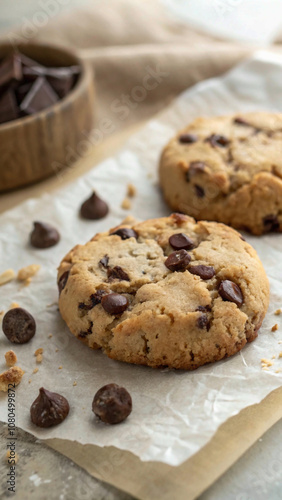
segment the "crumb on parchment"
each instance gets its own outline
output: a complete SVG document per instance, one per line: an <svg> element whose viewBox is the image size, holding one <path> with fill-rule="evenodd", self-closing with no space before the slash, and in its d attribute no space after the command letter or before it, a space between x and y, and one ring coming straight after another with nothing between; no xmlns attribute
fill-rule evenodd
<svg viewBox="0 0 282 500"><path fill-rule="evenodd" d="M282 313L282 309L280 308L276 310L274 314L276 315L280 315Z"/></svg>
<svg viewBox="0 0 282 500"><path fill-rule="evenodd" d="M0 374L0 391L7 392L10 384L18 385L21 381L24 372L20 367L16 366L15 366L13 367L12 367Z"/></svg>
<svg viewBox="0 0 282 500"><path fill-rule="evenodd" d="M41 363L43 359L43 348L39 348L35 351L34 355L36 356L36 361L37 363Z"/></svg>
<svg viewBox="0 0 282 500"><path fill-rule="evenodd" d="M125 197L123 201L122 200L121 208L126 209L124 210L129 210L131 207L131 203L129 199L130 198Z"/></svg>
<svg viewBox="0 0 282 500"><path fill-rule="evenodd" d="M32 277L37 274L41 266L37 264L32 264L20 269L18 272L17 279L20 281L24 281L28 280Z"/></svg>
<svg viewBox="0 0 282 500"><path fill-rule="evenodd" d="M272 329L272 333L273 332L277 331L279 327L278 328L278 324L276 324L272 327L271 331Z"/></svg>
<svg viewBox="0 0 282 500"><path fill-rule="evenodd" d="M1 286L13 280L14 280L16 275L14 270L12 269L7 269L7 270L1 273L0 276L0 286Z"/></svg>
<svg viewBox="0 0 282 500"><path fill-rule="evenodd" d="M5 358L7 366L11 367L15 365L17 361L17 357L14 351L12 350L10 350L5 353Z"/></svg>
<svg viewBox="0 0 282 500"><path fill-rule="evenodd" d="M73 383L73 386L77 386L77 382L75 380Z"/></svg>
<svg viewBox="0 0 282 500"><path fill-rule="evenodd" d="M136 195L137 191L136 187L131 183L130 182L127 186L127 196L130 198L134 197Z"/></svg>
<svg viewBox="0 0 282 500"><path fill-rule="evenodd" d="M38 366L37 368L36 366L33 371L33 374L36 374L39 370Z"/></svg>
<svg viewBox="0 0 282 500"><path fill-rule="evenodd" d="M20 307L18 303L16 302L12 302L9 307L9 309L19 308Z"/></svg>

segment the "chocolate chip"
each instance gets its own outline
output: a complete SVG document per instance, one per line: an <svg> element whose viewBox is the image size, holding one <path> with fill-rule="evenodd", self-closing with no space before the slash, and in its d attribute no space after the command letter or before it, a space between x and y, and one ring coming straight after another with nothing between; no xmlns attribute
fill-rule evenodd
<svg viewBox="0 0 282 500"><path fill-rule="evenodd" d="M121 228L109 234L112 235L116 235L120 236L122 240L128 239L133 237L133 238L137 239L138 237L138 235L133 229L129 228Z"/></svg>
<svg viewBox="0 0 282 500"><path fill-rule="evenodd" d="M29 342L36 333L36 324L34 319L32 315L24 309L20 308L13 308L8 311L5 315L3 319L2 326L3 332L10 342L17 344L23 344Z"/></svg>
<svg viewBox="0 0 282 500"><path fill-rule="evenodd" d="M234 302L238 307L242 306L244 300L242 292L239 286L233 282L229 280L225 280L221 282L219 289L219 293L223 300L226 301Z"/></svg>
<svg viewBox="0 0 282 500"><path fill-rule="evenodd" d="M104 257L102 257L102 258L99 262L99 263L102 267L107 268L108 266L109 261L109 257L108 255L104 255Z"/></svg>
<svg viewBox="0 0 282 500"><path fill-rule="evenodd" d="M196 247L194 243L188 236L183 233L176 233L178 234L173 234L169 239L169 243L173 249L178 250L183 249L187 250L190 250Z"/></svg>
<svg viewBox="0 0 282 500"><path fill-rule="evenodd" d="M132 400L130 395L126 389L117 385L113 383L104 386L95 394L92 405L92 410L99 419L105 423L110 424L117 424L123 421L128 417L132 410Z"/></svg>
<svg viewBox="0 0 282 500"><path fill-rule="evenodd" d="M65 271L61 276L58 281L58 286L59 294L61 294L61 293L65 287L67 283L69 275L69 271Z"/></svg>
<svg viewBox="0 0 282 500"><path fill-rule="evenodd" d="M16 98L13 89L9 89L1 95L0 100L0 124L3 123L8 122L15 119L19 117L19 113L18 111Z"/></svg>
<svg viewBox="0 0 282 500"><path fill-rule="evenodd" d="M107 275L110 280L114 280L116 279L121 280L130 281L130 279L127 273L119 266L115 266L114 268L108 268L107 273Z"/></svg>
<svg viewBox="0 0 282 500"><path fill-rule="evenodd" d="M187 267L189 264L191 260L191 256L189 254L185 249L181 249L181 250L173 252L169 255L165 262L165 266L170 270L174 272L175 271L184 271Z"/></svg>
<svg viewBox="0 0 282 500"><path fill-rule="evenodd" d="M197 320L197 326L201 329L205 329L209 330L210 328L210 322L208 316L206 314L202 314Z"/></svg>
<svg viewBox="0 0 282 500"><path fill-rule="evenodd" d="M86 331L82 331L78 334L78 338L82 338L81 339L85 338L89 335L92 334L93 323L91 320L89 327Z"/></svg>
<svg viewBox="0 0 282 500"><path fill-rule="evenodd" d="M198 311L204 312L208 311L206 312L211 312L212 309L210 305L206 305L208 306L197 306L199 307L195 310Z"/></svg>
<svg viewBox="0 0 282 500"><path fill-rule="evenodd" d="M30 414L32 423L39 427L46 428L57 425L63 422L68 415L69 411L69 404L66 398L59 394L51 392L43 388L39 388L39 395L32 404L30 410Z"/></svg>
<svg viewBox="0 0 282 500"><path fill-rule="evenodd" d="M179 142L183 144L189 144L197 142L198 138L197 135L188 133L187 134L183 134L179 136Z"/></svg>
<svg viewBox="0 0 282 500"><path fill-rule="evenodd" d="M225 147L230 143L229 139L224 136L216 134L213 134L207 138L205 141L210 143L212 147L217 147L217 146L221 147Z"/></svg>
<svg viewBox="0 0 282 500"><path fill-rule="evenodd" d="M102 299L101 304L105 311L110 314L113 315L118 315L123 313L128 307L129 303L127 298L123 295L116 293L112 293L105 295Z"/></svg>
<svg viewBox="0 0 282 500"><path fill-rule="evenodd" d="M189 164L189 168L186 173L186 179L188 183L194 175L195 176L197 174L202 173L205 171L206 165L204 162L198 161L194 161Z"/></svg>
<svg viewBox="0 0 282 500"><path fill-rule="evenodd" d="M280 227L280 224L277 216L273 214L270 214L263 218L263 223L266 231L270 232L271 231L279 231Z"/></svg>
<svg viewBox="0 0 282 500"><path fill-rule="evenodd" d="M84 302L79 303L78 308L82 310L86 310L86 311L90 310L96 306L96 305L100 304L103 297L104 296L108 294L109 293L105 290L100 289L95 293L90 296L90 303L88 304L82 303Z"/></svg>
<svg viewBox="0 0 282 500"><path fill-rule="evenodd" d="M104 217L108 214L109 208L106 202L101 199L94 191L91 196L86 200L85 200L81 206L80 210L80 214L82 218L90 220L98 220Z"/></svg>
<svg viewBox="0 0 282 500"><path fill-rule="evenodd" d="M195 188L196 195L200 198L203 198L205 195L205 191L201 186L197 185L194 186Z"/></svg>
<svg viewBox="0 0 282 500"><path fill-rule="evenodd" d="M235 119L234 117L233 123L234 123L238 125L245 126L251 126L246 120L240 117L236 117Z"/></svg>
<svg viewBox="0 0 282 500"><path fill-rule="evenodd" d="M60 235L57 229L46 223L40 222L34 222L34 228L30 235L30 242L32 246L36 248L43 249L51 247L57 244L60 239Z"/></svg>
<svg viewBox="0 0 282 500"><path fill-rule="evenodd" d="M215 275L215 271L213 267L212 266L198 265L194 265L196 266L192 266L188 269L191 274L198 275L201 279L205 280L208 280L214 277Z"/></svg>
<svg viewBox="0 0 282 500"><path fill-rule="evenodd" d="M20 105L20 109L24 114L31 115L37 113L54 104L59 100L58 96L44 77L38 77L35 81L23 100Z"/></svg>

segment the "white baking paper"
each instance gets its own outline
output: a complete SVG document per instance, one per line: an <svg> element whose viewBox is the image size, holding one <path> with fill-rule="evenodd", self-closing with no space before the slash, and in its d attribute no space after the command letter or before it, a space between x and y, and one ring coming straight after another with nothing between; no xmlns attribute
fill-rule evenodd
<svg viewBox="0 0 282 500"><path fill-rule="evenodd" d="M269 235L259 238L247 236L247 240L256 248L265 266L271 284L271 300L269 310L257 340L244 348L242 352L230 358L191 372L168 370L159 370L112 361L100 352L90 350L69 333L57 310L56 268L67 251L77 243L87 242L95 233L118 224L129 213L119 208L125 195L127 183L132 182L138 189L137 197L133 199L132 215L143 219L167 215L169 211L162 199L157 182L157 164L162 147L177 130L199 115L213 115L260 109L282 111L281 87L282 75L282 58L264 53L260 53L222 78L210 80L199 84L179 97L172 106L147 124L143 130L131 139L126 148L118 155L105 161L86 175L53 196L46 195L36 200L31 199L0 217L1 252L0 271L36 263L43 266L29 287L22 287L15 281L1 287L1 309L7 309L13 300L33 314L37 322L37 334L27 345L12 346L2 334L0 342L1 350L0 364L4 370L4 352L13 347L18 357L18 363L26 372L16 391L17 409L17 425L41 439L58 438L101 446L112 446L131 451L145 461L155 460L174 465L182 463L207 443L222 423L245 407L258 403L268 394L282 384L282 358L277 358L282 348L282 316L275 316L273 312L282 306L282 235ZM133 397L133 411L128 420L117 426L107 426L96 421L91 410L92 397L101 386L112 381L127 388ZM48 429L38 429L30 423L29 409L41 386L64 395L68 398L71 408L70 415L61 426ZM58 227L62 235L61 242L53 248L39 251L28 247L28 236L34 219L47 221ZM111 210L107 218L97 222L82 221L78 216L78 209L93 187L110 203ZM38 347L44 347L43 360L36 375L32 373L36 365L34 353ZM7 422L7 394L2 394L0 400L0 419ZM275 356L268 372L261 369L261 359ZM280 328L272 333L271 328L276 322Z"/></svg>

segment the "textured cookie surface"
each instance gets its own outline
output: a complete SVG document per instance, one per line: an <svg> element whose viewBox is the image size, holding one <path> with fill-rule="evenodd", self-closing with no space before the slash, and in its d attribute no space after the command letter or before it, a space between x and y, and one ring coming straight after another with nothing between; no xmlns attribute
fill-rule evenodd
<svg viewBox="0 0 282 500"><path fill-rule="evenodd" d="M198 222L187 216L173 213L170 217L150 220L139 223L130 218L119 226L105 233L97 234L88 244L76 246L62 261L58 273L58 283L60 292L59 305L61 314L73 334L94 349L102 348L109 357L117 360L156 367L163 366L185 369L194 369L206 363L215 361L234 354L248 342L254 340L267 310L269 298L269 284L262 265L254 249L234 230L222 224L211 222Z"/></svg>
<svg viewBox="0 0 282 500"><path fill-rule="evenodd" d="M263 112L255 112L223 117L197 119L170 141L163 151L160 164L160 181L165 198L173 210L183 212L198 219L213 220L246 230L258 235L271 231L282 231L282 115Z"/></svg>

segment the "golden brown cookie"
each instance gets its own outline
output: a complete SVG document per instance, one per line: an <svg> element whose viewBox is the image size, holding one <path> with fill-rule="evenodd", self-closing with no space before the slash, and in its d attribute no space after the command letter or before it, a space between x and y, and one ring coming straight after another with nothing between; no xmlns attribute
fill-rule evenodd
<svg viewBox="0 0 282 500"><path fill-rule="evenodd" d="M164 149L160 163L160 181L165 198L172 209L192 216L199 220L213 220L246 230L258 235L271 231L282 231L282 114L262 112L253 112L213 118L199 118L175 136Z"/></svg>
<svg viewBox="0 0 282 500"><path fill-rule="evenodd" d="M254 249L233 229L219 223L199 222L182 214L173 214L166 218L154 219L139 223L128 220L110 231L98 234L87 244L77 246L67 254L59 266L58 283L60 292L59 305L61 314L73 334L93 349L101 348L112 359L155 367L164 366L189 370L234 354L256 337L266 312L269 300L269 285L264 269Z"/></svg>

